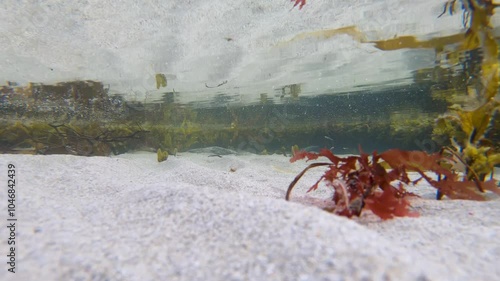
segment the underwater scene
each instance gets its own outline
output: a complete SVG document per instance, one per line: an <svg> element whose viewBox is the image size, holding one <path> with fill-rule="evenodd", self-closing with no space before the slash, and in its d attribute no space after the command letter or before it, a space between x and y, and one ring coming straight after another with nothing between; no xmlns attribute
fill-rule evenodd
<svg viewBox="0 0 500 281"><path fill-rule="evenodd" d="M500 274L500 224L500 96L499 92L500 0L243 0L221 1L191 0L78 0L1 0L0 11L0 168L2 221L0 247L2 254L0 280L160 280L495 280Z"/></svg>

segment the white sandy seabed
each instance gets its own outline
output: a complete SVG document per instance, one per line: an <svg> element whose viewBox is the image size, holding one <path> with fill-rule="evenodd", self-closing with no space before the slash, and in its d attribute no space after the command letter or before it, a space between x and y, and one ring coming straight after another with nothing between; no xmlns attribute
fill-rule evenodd
<svg viewBox="0 0 500 281"><path fill-rule="evenodd" d="M231 155L212 157L205 153L183 153L159 164L154 153L141 152L110 157L0 155L1 181L5 185L0 194L0 203L3 225L0 229L0 243L1 261L0 280L498 280L500 252L500 202L496 200L485 202L433 200L435 190L422 184L413 190L423 197L412 200L413 208L420 212L420 218L399 218L383 221L367 213L356 221L333 215L318 208L284 200L285 191L297 173L306 166L305 162L289 163L289 158L281 156ZM10 162L16 166L16 274L9 273L6 254L9 232L7 226L7 166ZM304 192L323 172L319 170L306 175L294 191L294 200L306 199Z"/></svg>

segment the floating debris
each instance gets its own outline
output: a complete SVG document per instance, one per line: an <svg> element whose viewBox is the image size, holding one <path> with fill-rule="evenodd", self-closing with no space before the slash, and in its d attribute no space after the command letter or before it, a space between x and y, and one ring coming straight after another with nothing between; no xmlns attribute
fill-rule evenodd
<svg viewBox="0 0 500 281"><path fill-rule="evenodd" d="M158 148L157 153L157 158L158 162L162 162L167 160L169 155L168 152L169 151L164 151L160 148Z"/></svg>
<svg viewBox="0 0 500 281"><path fill-rule="evenodd" d="M206 88L216 88L226 84L228 81L226 80L222 82L215 86L208 86L206 82L205 84Z"/></svg>
<svg viewBox="0 0 500 281"><path fill-rule="evenodd" d="M156 81L156 85L157 89L160 89L160 87L166 87L167 85L167 80L165 75L163 74L159 73L155 75Z"/></svg>

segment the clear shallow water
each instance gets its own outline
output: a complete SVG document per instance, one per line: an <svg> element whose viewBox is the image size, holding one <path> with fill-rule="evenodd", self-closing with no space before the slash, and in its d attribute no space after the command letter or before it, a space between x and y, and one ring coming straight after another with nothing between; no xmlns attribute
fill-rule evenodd
<svg viewBox="0 0 500 281"><path fill-rule="evenodd" d="M83 155L96 153L97 149L80 149L79 136L85 135L84 147L98 143L113 144L112 152L119 153L132 149L166 149L179 151L213 145L259 153L289 153L292 145L314 149L325 146L337 153L356 153L360 144L367 151L394 147L435 151L440 144L432 133L435 119L459 99L465 104L481 58L481 53L460 51L464 32L461 13L440 17L444 3L433 1L318 1L298 10L277 1L258 1L227 4L198 2L139 4L132 1L116 4L111 1L81 3L70 6L57 3L29 2L21 9L17 3L6 1L2 8L1 37L7 47L2 54L1 76L8 81L2 88L1 111L5 129L17 120L27 125L36 122L52 125L44 129L48 135L34 138L30 128L17 128L4 130L2 150L29 149L38 145L61 148L45 150L46 154L81 150ZM67 123L72 128L62 134L53 128ZM113 140L98 138L102 132L110 132L113 126ZM166 87L158 86L156 78L159 73L165 77ZM498 34L495 24L499 19L492 17L494 34ZM25 15L36 15L36 20L26 19ZM122 140L134 134L132 140Z"/></svg>
<svg viewBox="0 0 500 281"><path fill-rule="evenodd" d="M287 93L278 97L278 103L266 97L255 103L233 105L230 99L221 96L203 106L197 103L183 104L175 102L174 93L166 94L161 102L151 103L138 103L124 100L118 96L112 97L107 96L102 84L96 83L80 82L56 86L58 94L54 97L48 94L54 92L54 87L40 87L32 89L39 97L35 100L29 97L30 103L26 104L26 99L16 101L5 99L2 108L4 115L9 117L10 121L20 120L26 123L41 122L55 125L68 124L75 124L75 129L86 124L96 124L102 132L107 127L119 124L133 128L132 131L148 130L147 137L130 146L131 149L153 149L160 147L171 149L177 148L181 151L208 146L218 146L255 153L272 154L270 153L289 154L292 145L315 150L326 147L337 153L356 153L359 146L368 151L376 149L382 150L394 147L409 149L428 149L421 144L430 141L434 119L447 108L446 102L433 99L429 92L430 84L417 84L378 91L359 91L361 92L301 97ZM86 93L95 96L88 100L76 99L67 93ZM86 130L98 130L95 128L80 129L83 136Z"/></svg>

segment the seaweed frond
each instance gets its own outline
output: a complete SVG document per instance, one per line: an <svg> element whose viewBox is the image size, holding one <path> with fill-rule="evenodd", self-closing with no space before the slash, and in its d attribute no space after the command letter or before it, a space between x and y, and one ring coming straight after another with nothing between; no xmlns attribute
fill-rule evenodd
<svg viewBox="0 0 500 281"><path fill-rule="evenodd" d="M162 162L167 160L169 155L168 151L164 151L160 148L158 148L157 153L157 160L158 162Z"/></svg>
<svg viewBox="0 0 500 281"><path fill-rule="evenodd" d="M295 2L293 7L299 6L299 10L303 8L302 7L306 4L306 0L291 0L291 2Z"/></svg>

